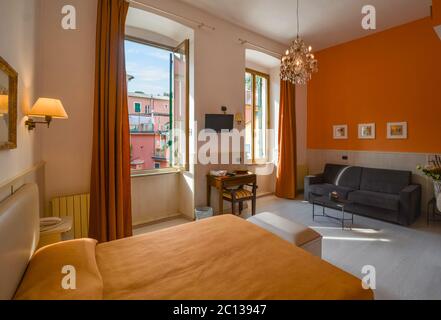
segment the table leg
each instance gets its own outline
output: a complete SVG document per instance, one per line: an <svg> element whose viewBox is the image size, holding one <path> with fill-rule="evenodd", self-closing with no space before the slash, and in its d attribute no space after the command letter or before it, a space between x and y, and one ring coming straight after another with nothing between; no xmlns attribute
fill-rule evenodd
<svg viewBox="0 0 441 320"><path fill-rule="evenodd" d="M218 190L219 192L219 214L222 215L223 213L223 194L222 190Z"/></svg>
<svg viewBox="0 0 441 320"><path fill-rule="evenodd" d="M253 194L252 203L252 216L254 216L256 215L257 197L257 185L255 181L253 184L252 190Z"/></svg>
<svg viewBox="0 0 441 320"><path fill-rule="evenodd" d="M344 230L345 224L344 226L345 220L345 212L343 207L342 210L342 216L343 214L342 221L342 230Z"/></svg>
<svg viewBox="0 0 441 320"><path fill-rule="evenodd" d="M207 207L210 207L211 205L211 185L209 181L207 181Z"/></svg>
<svg viewBox="0 0 441 320"><path fill-rule="evenodd" d="M313 204L313 221L315 221L315 202L311 203Z"/></svg>
<svg viewBox="0 0 441 320"><path fill-rule="evenodd" d="M427 227L430 223L430 201L427 206Z"/></svg>

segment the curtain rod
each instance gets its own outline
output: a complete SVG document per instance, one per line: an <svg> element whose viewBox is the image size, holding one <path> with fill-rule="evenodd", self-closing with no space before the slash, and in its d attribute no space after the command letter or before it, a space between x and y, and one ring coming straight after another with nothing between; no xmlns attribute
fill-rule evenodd
<svg viewBox="0 0 441 320"><path fill-rule="evenodd" d="M216 29L215 27L205 24L205 23L194 20L174 13L160 9L154 6L143 3L133 0L126 0L129 4L133 4L145 7L161 13L181 19L194 24L198 26L198 28L206 28L215 31Z"/></svg>
<svg viewBox="0 0 441 320"><path fill-rule="evenodd" d="M282 56L282 54L278 52L273 51L264 47L248 41L240 38L237 40L243 45L247 45L247 44L253 47L261 49L269 53L271 53L281 58Z"/></svg>

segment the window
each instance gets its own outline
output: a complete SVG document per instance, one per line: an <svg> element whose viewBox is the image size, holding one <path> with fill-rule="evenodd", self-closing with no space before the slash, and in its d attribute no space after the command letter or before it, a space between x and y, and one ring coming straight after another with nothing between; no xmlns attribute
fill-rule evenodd
<svg viewBox="0 0 441 320"><path fill-rule="evenodd" d="M187 116L188 112L189 91L188 70L188 52L189 40L186 41L176 48L171 48L152 45L143 40L127 38L125 42L126 56L126 68L128 83L128 95L129 105L133 106L129 112L129 117L131 140L131 164L132 170L146 170L176 168L187 168L188 160L188 130L189 124Z"/></svg>
<svg viewBox="0 0 441 320"><path fill-rule="evenodd" d="M141 111L141 103L137 102L135 102L134 105L135 113L140 113Z"/></svg>
<svg viewBox="0 0 441 320"><path fill-rule="evenodd" d="M264 162L268 160L267 140L267 132L269 120L269 75L265 74L249 69L247 69L245 73L245 150L245 157L247 161L253 163L260 162Z"/></svg>

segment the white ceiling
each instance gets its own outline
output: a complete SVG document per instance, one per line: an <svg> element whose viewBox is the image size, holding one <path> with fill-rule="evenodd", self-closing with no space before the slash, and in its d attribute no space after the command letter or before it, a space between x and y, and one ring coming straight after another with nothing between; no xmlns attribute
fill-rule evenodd
<svg viewBox="0 0 441 320"><path fill-rule="evenodd" d="M373 32L362 29L361 25L362 15L361 10L364 5L375 5L377 13L377 32L431 15L430 14L431 0L300 0L300 28L301 36L317 50L366 36ZM287 44L296 37L296 0L180 0L233 23L247 29L252 30L271 39Z"/></svg>

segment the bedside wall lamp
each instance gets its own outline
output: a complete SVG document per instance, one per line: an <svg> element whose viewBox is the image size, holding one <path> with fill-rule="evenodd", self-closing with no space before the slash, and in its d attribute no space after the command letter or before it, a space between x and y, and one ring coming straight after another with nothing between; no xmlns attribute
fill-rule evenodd
<svg viewBox="0 0 441 320"><path fill-rule="evenodd" d="M43 117L46 119L43 121L36 121L32 119L28 119L25 123L29 130L34 130L37 124L45 124L49 127L51 122L53 118L62 119L68 119L68 116L60 100L56 99L44 98L39 98L32 108L27 117Z"/></svg>
<svg viewBox="0 0 441 320"><path fill-rule="evenodd" d="M236 113L235 116L235 120L238 125L241 125L243 121L243 118L242 113Z"/></svg>
<svg viewBox="0 0 441 320"><path fill-rule="evenodd" d="M3 117L4 114L8 114L9 102L8 95L4 95L0 94L0 117Z"/></svg>

